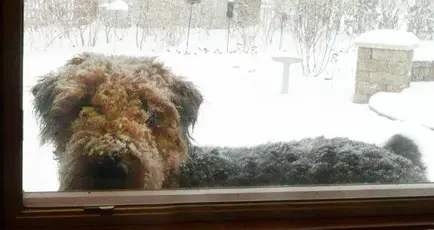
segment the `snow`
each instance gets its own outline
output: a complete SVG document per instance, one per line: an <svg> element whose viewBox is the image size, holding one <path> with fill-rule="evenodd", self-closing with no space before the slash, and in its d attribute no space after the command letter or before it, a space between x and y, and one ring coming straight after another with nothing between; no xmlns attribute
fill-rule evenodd
<svg viewBox="0 0 434 230"><path fill-rule="evenodd" d="M278 62L285 63L291 63L289 64L295 63L302 62L302 58L301 58L297 55L287 52L270 52L266 53L266 56L269 57L271 56L272 59Z"/></svg>
<svg viewBox="0 0 434 230"><path fill-rule="evenodd" d="M355 44L357 46L365 47L370 48L390 49L394 49L411 50L417 48L420 42L418 38L414 34L407 32L397 30L385 29L380 29L378 30L374 30L366 32L362 34L356 39Z"/></svg>
<svg viewBox="0 0 434 230"><path fill-rule="evenodd" d="M128 8L128 6L124 1L120 0L117 0L109 4L103 4L102 6L109 10L127 11L128 11L129 6Z"/></svg>
<svg viewBox="0 0 434 230"><path fill-rule="evenodd" d="M61 65L74 54L83 51L92 51L110 54L142 55L157 56L176 73L184 76L195 83L206 99L200 109L198 121L193 132L194 144L201 145L236 146L248 146L269 142L294 140L322 135L329 137L343 136L381 146L391 136L397 133L402 133L414 139L423 153L423 159L428 165L428 177L434 181L434 153L434 131L426 127L434 124L427 114L434 114L431 106L433 94L429 89L433 87L432 83L422 83L412 84L411 88L401 94L395 94L394 102L389 94L377 94L369 105L401 118L393 121L370 110L369 106L351 103L354 87L354 81L357 50L351 45L347 52L340 52L336 63L330 66L324 74L317 78L306 78L302 76L301 64L293 64L290 69L289 94L280 95L282 64L270 58L277 53L261 48L258 54L200 52L199 48L207 47L210 51L226 49L225 31L211 31L212 38L200 35L192 30L190 41L191 46L190 51L193 55L184 55L173 52L174 48L157 50L156 45L150 41L145 42L150 49L139 51L135 46L134 33L127 33L123 42L119 41L107 45L103 39L96 47L74 48L61 44L41 50L26 46L24 52L23 106L24 111L23 170L23 187L25 191L56 191L59 184L57 180L57 165L53 158L51 145L40 146L36 137L39 129L32 110L32 96L28 89L36 83L36 77L45 74ZM180 44L176 49L185 50L184 44ZM343 43L338 46L345 47L348 43ZM421 103L411 103L412 99ZM400 100L401 109L396 100ZM237 42L231 41L231 46Z"/></svg>
<svg viewBox="0 0 434 230"><path fill-rule="evenodd" d="M400 93L382 92L375 94L370 98L369 104L372 109L378 113L394 120L409 121L415 122L434 130L434 106L432 106L434 99L434 82L421 83L419 82L412 82L410 87L404 90Z"/></svg>
<svg viewBox="0 0 434 230"><path fill-rule="evenodd" d="M414 56L413 60L424 61L434 61L434 41L422 41L418 48L417 47L414 51Z"/></svg>

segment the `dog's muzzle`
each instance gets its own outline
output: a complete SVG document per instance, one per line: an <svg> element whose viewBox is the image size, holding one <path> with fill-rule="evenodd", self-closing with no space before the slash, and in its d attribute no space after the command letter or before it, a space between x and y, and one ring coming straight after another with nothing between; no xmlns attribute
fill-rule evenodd
<svg viewBox="0 0 434 230"><path fill-rule="evenodd" d="M96 190L119 189L123 189L127 188L130 180L132 168L120 157L114 156L108 156L105 155L101 156L89 156L82 162L82 167L81 171L82 177L82 183L79 187L83 190Z"/></svg>
<svg viewBox="0 0 434 230"><path fill-rule="evenodd" d="M117 154L105 155L99 155L83 156L79 161L75 173L75 175L70 186L72 190L88 191L89 190L112 190L135 189L143 188L143 168L140 162L136 157L129 155L115 155Z"/></svg>
<svg viewBox="0 0 434 230"><path fill-rule="evenodd" d="M107 133L103 135L94 135L89 132L83 131L74 135L67 146L70 154L66 156L76 156L63 161L66 167L74 167L71 169L65 168L66 175L71 179L61 188L67 190L110 190L154 188L158 188L163 177L163 171L161 168L161 159L155 147L148 145L146 140L137 141L122 133Z"/></svg>
<svg viewBox="0 0 434 230"><path fill-rule="evenodd" d="M88 181L89 189L122 189L127 188L130 175L132 170L130 166L119 157L117 156L91 156L84 167L84 175L86 175Z"/></svg>

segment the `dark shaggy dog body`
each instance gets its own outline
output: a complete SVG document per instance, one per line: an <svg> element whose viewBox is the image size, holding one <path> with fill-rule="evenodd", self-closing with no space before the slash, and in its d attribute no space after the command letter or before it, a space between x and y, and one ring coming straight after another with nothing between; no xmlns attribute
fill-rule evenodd
<svg viewBox="0 0 434 230"><path fill-rule="evenodd" d="M400 135L394 135L388 142L384 148L346 138L332 138L328 139L323 137L307 138L297 141L264 144L248 148L193 147L189 153L189 158L181 167L178 173L172 176L168 186L173 182L175 187L191 188L193 187L262 186L326 184L358 184L369 183L380 184L426 182L425 167L420 159L420 154L416 145L409 139ZM405 147L398 144L405 143Z"/></svg>
<svg viewBox="0 0 434 230"><path fill-rule="evenodd" d="M122 56L107 56L88 53L84 53L73 58L56 72L43 76L33 88L32 92L35 98L34 107L41 124L41 139L43 143L50 141L55 145L55 155L59 163L60 190L119 189L157 189L165 187L204 187L317 184L356 183L389 183L422 182L427 181L420 154L416 145L409 139L399 135L392 137L384 148L343 138L328 139L321 137L290 142L259 145L253 148L216 148L191 146L189 129L193 127L197 118L200 105L203 100L200 93L193 84L175 75L160 63L151 58L141 58Z"/></svg>

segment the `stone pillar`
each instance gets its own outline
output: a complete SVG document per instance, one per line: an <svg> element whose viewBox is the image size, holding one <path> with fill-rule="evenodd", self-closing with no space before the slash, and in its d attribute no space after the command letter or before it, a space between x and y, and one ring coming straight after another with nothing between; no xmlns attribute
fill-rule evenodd
<svg viewBox="0 0 434 230"><path fill-rule="evenodd" d="M416 36L408 32L402 32L394 30L374 30L360 35L355 44L358 48L357 65L355 81L355 90L353 98L353 102L363 104L368 103L371 96L378 92L399 92L410 86L413 55L413 50L418 46L419 42Z"/></svg>

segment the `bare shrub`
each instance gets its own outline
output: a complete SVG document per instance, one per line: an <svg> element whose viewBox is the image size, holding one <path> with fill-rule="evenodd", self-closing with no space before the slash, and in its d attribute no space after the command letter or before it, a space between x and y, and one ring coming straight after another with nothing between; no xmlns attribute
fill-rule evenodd
<svg viewBox="0 0 434 230"><path fill-rule="evenodd" d="M183 40L185 36L187 31L188 15L189 5L186 5L184 0L175 1L167 0L162 1L153 1L150 7L150 12L154 13L151 15L152 20L150 23L154 29L154 34L157 41L162 41L165 45L172 46L179 46ZM159 9L166 9L163 11L157 9Z"/></svg>
<svg viewBox="0 0 434 230"><path fill-rule="evenodd" d="M260 21L260 8L261 2L257 0L239 0L235 1L234 12L234 28L235 32L239 35L241 39L242 51L247 52L252 49L255 45L256 39L261 31L261 27L262 25Z"/></svg>
<svg viewBox="0 0 434 230"><path fill-rule="evenodd" d="M143 49L143 44L150 32L149 27L150 25L149 20L150 2L152 0L137 0L132 11L132 20L135 25L136 28L135 35L136 46L141 50Z"/></svg>
<svg viewBox="0 0 434 230"><path fill-rule="evenodd" d="M73 19L70 24L71 27L75 29L72 31L79 34L80 40L80 46L86 46L85 32L89 30L89 39L92 41L96 41L96 38L91 38L98 33L92 32L91 24L96 21L99 10L98 0L74 0L73 3L74 3L73 14Z"/></svg>
<svg viewBox="0 0 434 230"><path fill-rule="evenodd" d="M297 44L297 50L303 61L302 60L303 73L307 76L312 76L316 77L324 71L331 57L331 53L333 49L339 30L340 21L342 14L341 2L336 0L293 0L288 15L288 21L290 30Z"/></svg>

